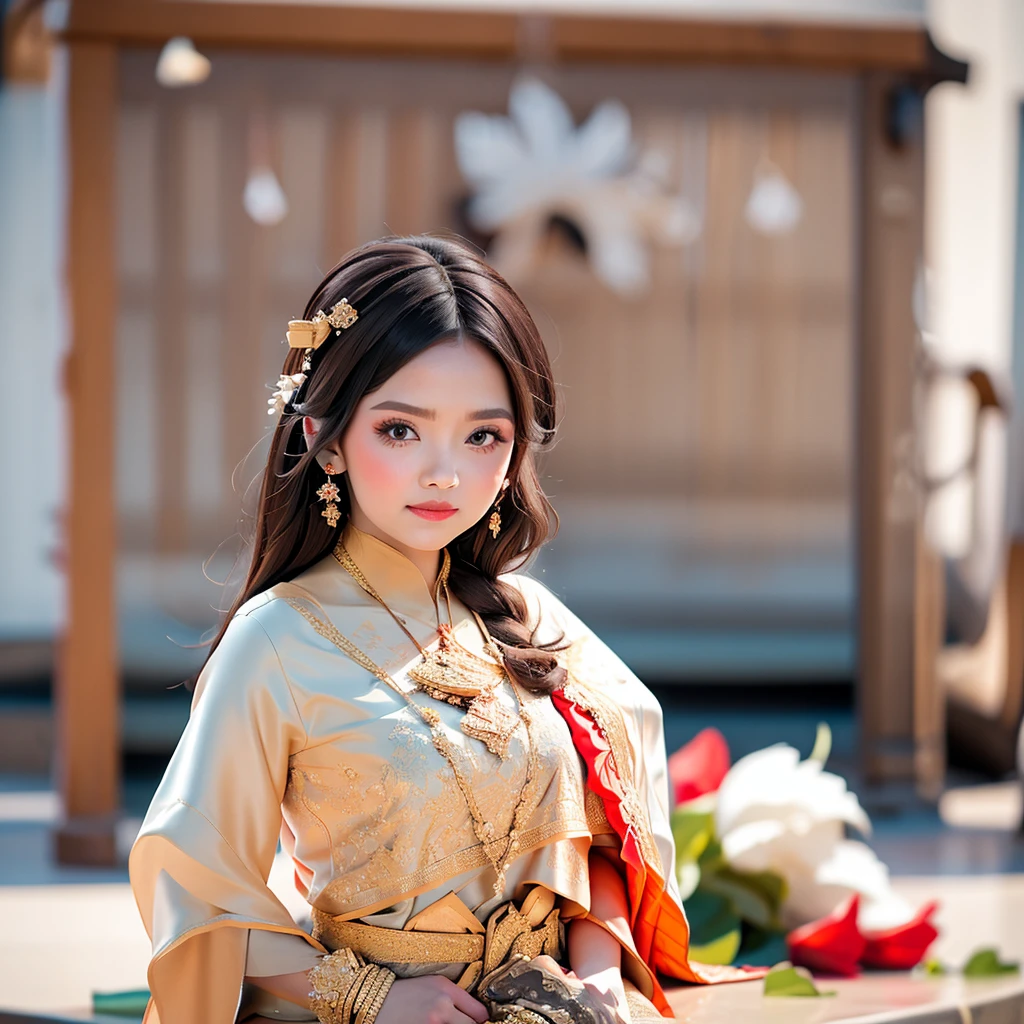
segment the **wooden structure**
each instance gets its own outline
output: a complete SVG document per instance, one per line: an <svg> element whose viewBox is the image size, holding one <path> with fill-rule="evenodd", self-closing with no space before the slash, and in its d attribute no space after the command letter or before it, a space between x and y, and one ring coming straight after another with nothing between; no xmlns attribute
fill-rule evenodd
<svg viewBox="0 0 1024 1024"><path fill-rule="evenodd" d="M56 839L62 861L103 863L114 858L114 818L118 805L118 690L115 638L115 382L121 357L136 351L134 334L118 354L115 339L146 254L126 260L116 241L123 214L114 155L138 152L122 111L123 91L151 76L155 48L181 34L216 56L217 67L242 67L247 55L282 61L283 77L239 74L249 90L288 97L312 61L343 57L371 75L370 59L415 65L403 85L414 96L418 74L433 68L451 104L498 105L518 61L541 62L571 83L573 73L620 76L634 69L650 95L658 93L658 75L705 74L703 90L729 89L733 74L770 76L768 93L812 85L844 116L845 134L828 150L830 186L845 191L836 256L823 240L818 260L842 281L833 298L848 325L857 386L850 391L854 425L860 719L864 771L870 780L911 779L933 792L942 776L942 703L932 674L939 629L936 566L923 547L917 495L913 407L915 333L909 297L921 249L923 180L920 98L935 80L965 77L965 68L936 53L923 27L724 21L572 14L518 16L509 13L204 0L73 0L64 35L70 56L68 249L72 339L66 380L70 402L69 614L58 688L59 777L67 818ZM211 319L188 327L200 347L185 351L179 315L190 289L183 198L186 178L171 173L144 214L160 218L164 241L153 262L134 325L152 334L159 401L171 439L188 426L177 391L203 359L202 338L224 338L218 373L230 368L251 377L225 396L224 429L242 431L227 443L229 468L250 432L243 426L267 373L245 354L267 332L252 310L264 298L280 325L300 306L313 278L310 263L301 264L290 289L265 297L258 269L271 255L239 213L227 212L231 235L246 254L248 273L225 274L207 297ZM343 176L354 163L340 157L390 144L399 149L379 188L401 197L388 211L388 227L398 231L443 228L429 176L455 171L435 147L437 126L407 109L403 130L394 134L372 116L347 121L343 112L310 134ZM383 232L376 223L365 226L343 180L335 181L317 221L301 221L276 237L284 263L297 252L326 263L350 245ZM129 484L158 475L161 498L121 523L167 551L187 540L192 525L174 504L190 488L184 448L172 440ZM202 148L218 136L218 126L193 122L173 103L155 129L154 166L175 166L184 144ZM242 162L252 134L229 116L227 159ZM777 334L782 353L808 303L796 294ZM260 342L266 366L280 362L277 336ZM425 168L415 188L396 188L394 176ZM844 438L841 410L817 409ZM722 291L706 300L724 308L737 297ZM609 310L594 307L591 328L607 322ZM845 470L832 473L838 495L845 496ZM210 184L201 167L189 181ZM842 330L834 360L845 359ZM346 63L334 63L331 74L345 76ZM786 120L776 130L787 150ZM485 83L486 68L497 69L498 79ZM714 459L695 475L716 472ZM759 284L771 296L779 281ZM599 79L603 97L616 88ZM827 448L820 470L829 479ZM542 299L558 302L554 286Z"/></svg>

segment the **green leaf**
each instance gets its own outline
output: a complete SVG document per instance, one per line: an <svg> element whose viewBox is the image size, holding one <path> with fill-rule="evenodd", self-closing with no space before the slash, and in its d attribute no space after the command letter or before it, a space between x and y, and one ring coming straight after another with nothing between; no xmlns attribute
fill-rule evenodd
<svg viewBox="0 0 1024 1024"><path fill-rule="evenodd" d="M762 929L775 930L781 927L778 915L786 890L785 882L780 876L772 872L743 873L726 866L719 866L716 871L702 870L701 888L729 899L733 909L743 921Z"/></svg>
<svg viewBox="0 0 1024 1024"><path fill-rule="evenodd" d="M674 810L671 816L671 826L676 848L677 862L686 862L697 861L713 837L714 829L712 812L705 810L690 810L688 804Z"/></svg>
<svg viewBox="0 0 1024 1024"><path fill-rule="evenodd" d="M740 928L740 920L732 909L728 900L715 894L698 889L684 905L690 928L691 945L705 946Z"/></svg>
<svg viewBox="0 0 1024 1024"><path fill-rule="evenodd" d="M746 965L762 967L770 967L786 959L789 956L785 930L766 930L749 926L743 928L743 938L736 962Z"/></svg>
<svg viewBox="0 0 1024 1024"><path fill-rule="evenodd" d="M145 989L112 992L92 992L92 1008L94 1013L137 1018L141 1018L145 1012L150 995L149 991Z"/></svg>
<svg viewBox="0 0 1024 1024"><path fill-rule="evenodd" d="M819 997L836 995L834 991L823 992L817 988L808 972L802 968L795 968L788 961L783 961L771 969L765 977L764 997Z"/></svg>
<svg viewBox="0 0 1024 1024"><path fill-rule="evenodd" d="M676 848L676 875L682 900L686 900L698 887L702 873L698 861L714 837L713 804L702 798L678 807L671 815L671 825Z"/></svg>
<svg viewBox="0 0 1024 1024"><path fill-rule="evenodd" d="M726 866L726 862L722 852L721 844L713 834L698 858L698 862L701 866L702 872L713 871L717 871Z"/></svg>
<svg viewBox="0 0 1024 1024"><path fill-rule="evenodd" d="M975 952L968 960L963 969L963 976L973 978L983 978L1020 973L1020 964L1016 962L1005 962L1001 961L997 950L993 948L984 948Z"/></svg>
<svg viewBox="0 0 1024 1024"><path fill-rule="evenodd" d="M701 879L701 869L695 861L678 861L676 875L680 896L683 901L689 899L698 887Z"/></svg>
<svg viewBox="0 0 1024 1024"><path fill-rule="evenodd" d="M735 929L726 933L706 944L701 945L691 943L688 956L699 963L718 965L729 965L733 963L739 950L741 941L741 930L738 924Z"/></svg>
<svg viewBox="0 0 1024 1024"><path fill-rule="evenodd" d="M940 961L934 958L929 958L922 966L922 972L928 976L946 976L949 972L945 965Z"/></svg>

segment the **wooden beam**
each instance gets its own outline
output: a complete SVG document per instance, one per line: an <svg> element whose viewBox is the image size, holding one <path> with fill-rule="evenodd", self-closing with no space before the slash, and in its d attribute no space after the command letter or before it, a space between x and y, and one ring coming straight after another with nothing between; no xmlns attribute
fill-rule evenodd
<svg viewBox="0 0 1024 1024"><path fill-rule="evenodd" d="M380 8L329 4L217 2L205 0L108 0L100 5L78 2L72 4L65 35L68 40L103 40L131 46L158 46L174 35L189 35L198 46L382 55L422 55L519 59L530 46L560 61L611 61L767 65L839 70L888 69L927 74L935 67L936 53L923 27L813 23L531 13L522 15L483 9Z"/></svg>
<svg viewBox="0 0 1024 1024"><path fill-rule="evenodd" d="M122 45L159 46L175 35L188 35L198 46L288 51L413 55L418 54L505 57L515 54L518 18L512 14L467 11L458 13L427 10L270 3L220 3L191 0L107 0L102 4L73 3L65 32L67 39L101 39Z"/></svg>
<svg viewBox="0 0 1024 1024"><path fill-rule="evenodd" d="M564 59L596 61L653 61L750 65L765 64L848 71L870 68L925 69L927 58L927 35L923 28L905 27L888 28L764 21L752 22L574 16L552 18L553 50Z"/></svg>
<svg viewBox="0 0 1024 1024"><path fill-rule="evenodd" d="M114 45L77 41L70 45L66 99L68 142L68 185L66 266L70 319L70 349L64 374L68 403L68 486L65 501L65 528L67 551L67 613L59 660L56 694L56 780L63 802L64 817L55 834L57 859L62 863L113 864L115 859L114 825L120 804L119 779L120 740L114 580L115 554L114 454L115 450L115 224L114 173L117 61Z"/></svg>
<svg viewBox="0 0 1024 1024"><path fill-rule="evenodd" d="M934 795L943 775L943 720L934 664L941 632L941 574L924 545L914 409L916 334L911 297L923 249L923 134L919 123L905 122L903 138L892 139L892 101L907 79L882 72L864 77L860 145L860 299L855 408L857 420L856 500L859 612L859 717L862 763L868 782L914 781L925 795Z"/></svg>

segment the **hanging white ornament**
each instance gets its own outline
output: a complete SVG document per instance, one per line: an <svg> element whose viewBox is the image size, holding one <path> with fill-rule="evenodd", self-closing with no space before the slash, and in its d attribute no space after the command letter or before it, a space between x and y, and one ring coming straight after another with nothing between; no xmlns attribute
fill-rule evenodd
<svg viewBox="0 0 1024 1024"><path fill-rule="evenodd" d="M460 170L474 192L468 207L468 218L477 229L495 234L489 258L505 275L513 279L526 276L534 265L551 219L564 217L582 234L591 268L610 288L622 294L637 294L650 284L648 243L686 244L700 233L700 214L684 198L668 194L666 179L669 160L662 154L637 155L632 138L630 116L625 106L615 99L600 103L578 129L564 100L540 80L526 76L514 83L509 96L509 117L465 111L455 119L455 147Z"/></svg>
<svg viewBox="0 0 1024 1024"><path fill-rule="evenodd" d="M266 166L253 168L246 183L243 195L243 204L246 211L253 221L263 226L272 226L281 222L287 214L288 210L287 198L273 170Z"/></svg>
<svg viewBox="0 0 1024 1024"><path fill-rule="evenodd" d="M164 46L158 59L155 73L157 81L163 86L174 88L198 84L206 80L210 74L211 66L210 60L196 50L192 40L187 37L180 36L170 39Z"/></svg>
<svg viewBox="0 0 1024 1024"><path fill-rule="evenodd" d="M778 168L768 161L762 161L755 172L755 179L745 207L745 217L748 223L755 231L768 236L777 236L789 233L796 227L802 217L803 203L799 193Z"/></svg>

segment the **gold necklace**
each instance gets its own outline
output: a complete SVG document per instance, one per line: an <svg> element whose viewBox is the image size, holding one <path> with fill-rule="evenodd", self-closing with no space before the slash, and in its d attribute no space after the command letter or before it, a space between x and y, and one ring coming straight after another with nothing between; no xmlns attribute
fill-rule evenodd
<svg viewBox="0 0 1024 1024"><path fill-rule="evenodd" d="M484 650L494 658L493 662L480 657L463 646L454 637L452 609L447 580L450 569L450 556L446 548L434 595L435 605L439 589L443 593L448 613L448 623L437 622L438 642L435 650L426 650L365 576L340 540L333 550L334 557L364 591L385 609L415 646L422 658L419 664L408 670L408 675L428 696L463 708L466 712L459 726L464 733L483 742L491 752L503 760L507 757L509 742L519 723L519 717L508 710L497 696L497 689L505 677L502 653L491 637L479 615L472 613L485 641Z"/></svg>
<svg viewBox="0 0 1024 1024"><path fill-rule="evenodd" d="M528 754L524 780L512 816L509 832L504 836L496 838L494 824L485 819L477 803L471 786L458 764L454 746L442 730L440 716L436 710L419 705L396 681L350 641L332 623L320 619L300 603L299 599L286 597L287 602L309 622L318 633L400 695L406 703L428 726L435 749L448 763L469 810L475 834L495 872L494 896L500 898L503 894L508 863L519 848L532 780L536 777L538 760L536 745L530 731L531 716L524 706L516 684L509 680L519 706L519 712L526 731Z"/></svg>

